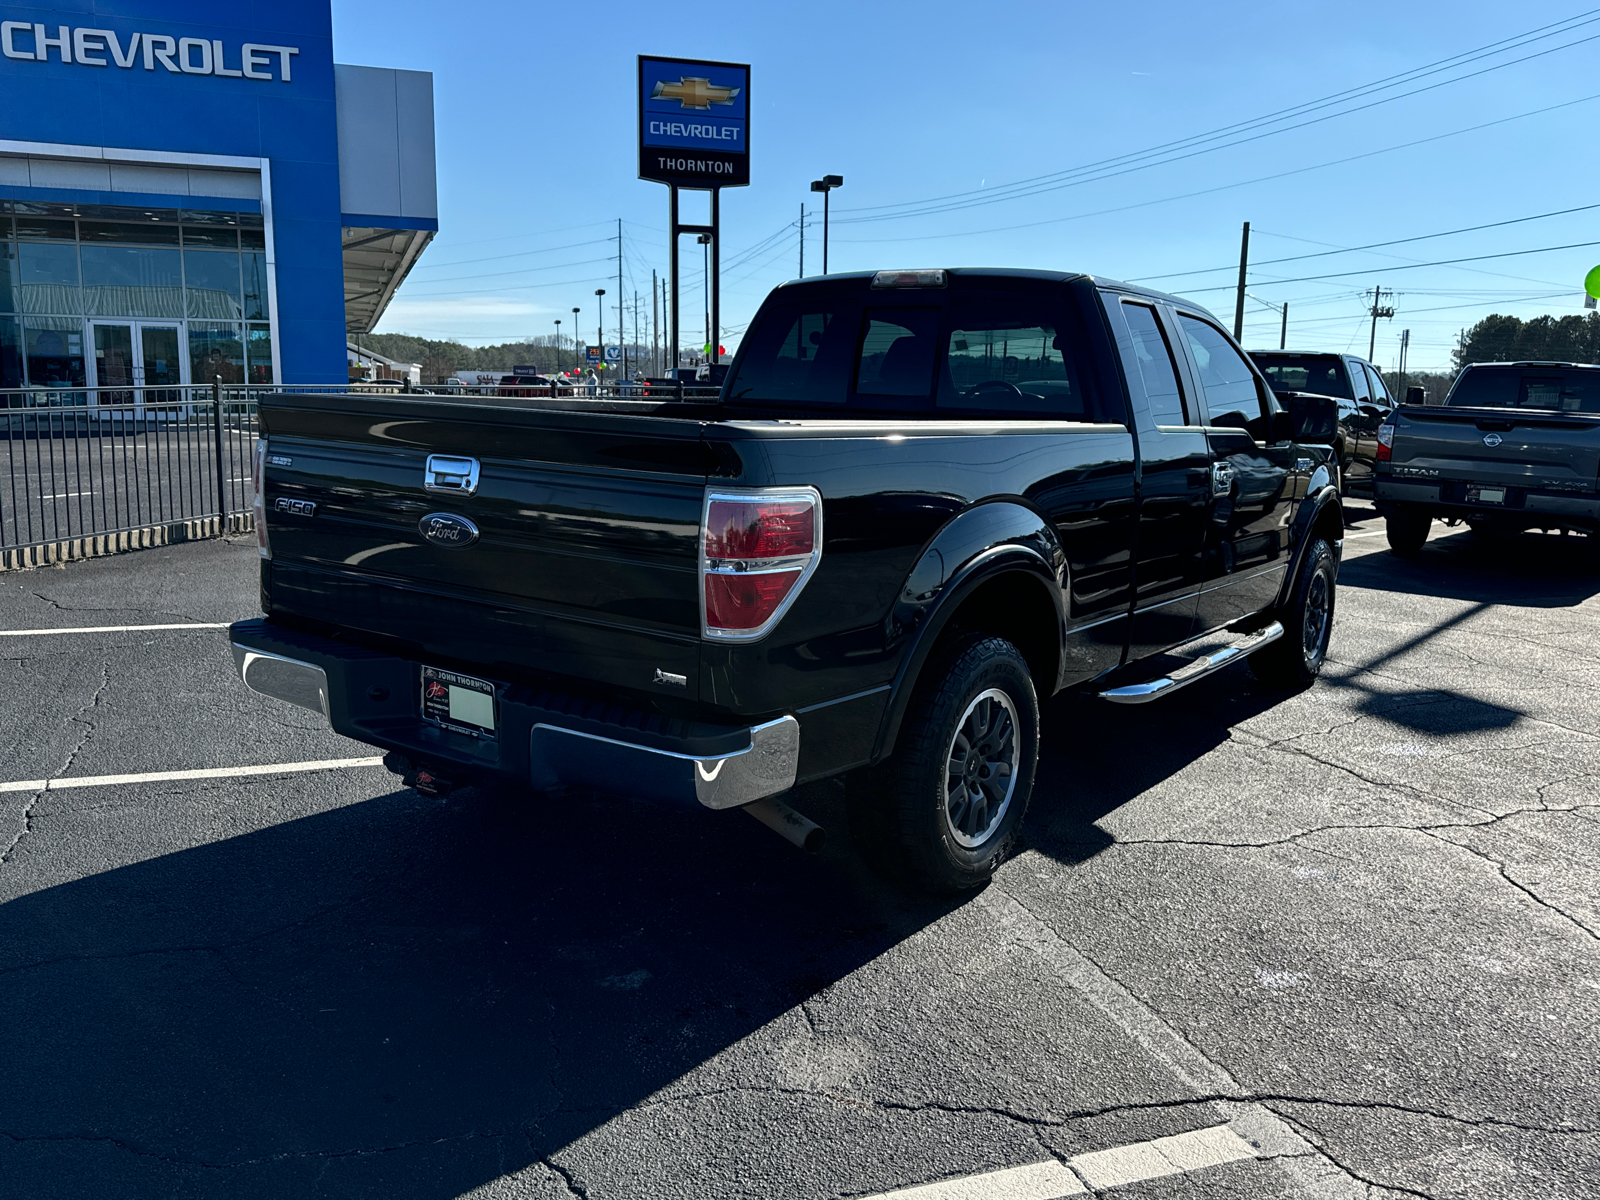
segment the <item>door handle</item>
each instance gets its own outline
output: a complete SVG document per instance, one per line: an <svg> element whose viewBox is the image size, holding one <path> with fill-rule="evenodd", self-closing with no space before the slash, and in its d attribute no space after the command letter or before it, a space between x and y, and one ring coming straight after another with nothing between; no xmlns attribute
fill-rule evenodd
<svg viewBox="0 0 1600 1200"><path fill-rule="evenodd" d="M1218 462L1213 464L1211 473L1212 491L1214 496L1226 495L1231 492L1236 472L1234 466L1227 462Z"/></svg>
<svg viewBox="0 0 1600 1200"><path fill-rule="evenodd" d="M438 455L430 455L425 464L424 486L427 491L449 492L470 495L476 491L479 481L480 463L473 458Z"/></svg>

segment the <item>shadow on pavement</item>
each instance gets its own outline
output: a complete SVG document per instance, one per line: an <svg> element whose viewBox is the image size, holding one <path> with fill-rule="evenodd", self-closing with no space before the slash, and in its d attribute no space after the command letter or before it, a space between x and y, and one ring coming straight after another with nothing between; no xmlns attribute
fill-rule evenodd
<svg viewBox="0 0 1600 1200"><path fill-rule="evenodd" d="M1575 606L1600 593L1600 556L1586 538L1529 532L1509 537L1487 537L1462 529L1441 533L1438 526L1419 557L1405 560L1385 551L1347 558L1340 568L1339 583L1344 586L1489 604L1549 608ZM1381 518L1368 523L1373 529L1382 529Z"/></svg>
<svg viewBox="0 0 1600 1200"><path fill-rule="evenodd" d="M847 850L808 860L742 814L677 814L621 802L578 799L538 806L526 793L467 792L445 805L402 791L37 891L0 905L0 1018L14 1033L0 1063L0 1171L7 1196L281 1196L311 1194L452 1198L561 1149L938 918L950 906L906 899L859 876ZM234 794L216 803L259 804L260 795Z"/></svg>

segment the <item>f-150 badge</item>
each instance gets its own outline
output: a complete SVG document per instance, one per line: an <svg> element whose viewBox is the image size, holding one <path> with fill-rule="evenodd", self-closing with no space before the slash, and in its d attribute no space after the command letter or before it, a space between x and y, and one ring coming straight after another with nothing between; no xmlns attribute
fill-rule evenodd
<svg viewBox="0 0 1600 1200"><path fill-rule="evenodd" d="M425 515L419 521L419 533L431 544L447 548L465 548L478 540L481 531L470 519L453 514L439 512Z"/></svg>
<svg viewBox="0 0 1600 1200"><path fill-rule="evenodd" d="M707 78L682 76L676 84L658 80L654 85L650 98L654 100L679 100L683 109L702 111L709 111L712 104L731 105L740 89L714 85Z"/></svg>

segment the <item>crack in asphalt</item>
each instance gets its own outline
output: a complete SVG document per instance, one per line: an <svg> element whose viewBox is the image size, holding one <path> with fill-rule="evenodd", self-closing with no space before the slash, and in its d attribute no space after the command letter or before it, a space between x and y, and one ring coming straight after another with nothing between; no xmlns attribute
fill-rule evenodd
<svg viewBox="0 0 1600 1200"><path fill-rule="evenodd" d="M1528 885L1513 877L1505 863L1473 847L1440 835L1442 831L1483 829L1516 816L1535 814L1579 813L1583 810L1600 809L1600 804L1579 804L1567 808L1533 807L1517 809L1482 822L1468 823L1457 822L1429 825L1405 825L1378 822L1363 824L1321 826L1276 839L1257 842L1228 842L1182 838L1116 839L1114 846L1173 845L1223 849L1248 850L1266 849L1299 842L1323 834L1381 831L1419 834L1456 849L1462 850L1494 867L1504 882L1594 939L1600 941L1600 931L1539 894ZM1323 847L1318 852L1331 853Z"/></svg>
<svg viewBox="0 0 1600 1200"><path fill-rule="evenodd" d="M66 613L105 613L144 614L154 616L170 616L201 623L202 619L187 613L171 612L167 610L153 610L123 606L106 607L74 606L65 605L41 592L30 589L28 593L50 605L56 610Z"/></svg>
<svg viewBox="0 0 1600 1200"><path fill-rule="evenodd" d="M87 726L75 746L68 752L65 762L52 778L59 778L67 772L95 732L95 722L87 716L100 702L109 685L109 667L101 663L100 670L101 677L99 683L89 699L78 711L69 718L69 722L80 722ZM22 823L17 833L0 853L0 867L9 863L19 845L34 832L34 811L47 790L42 788L30 794L22 809Z"/></svg>
<svg viewBox="0 0 1600 1200"><path fill-rule="evenodd" d="M1274 1108L1268 1109L1339 1170L1368 1189L1369 1196L1377 1189L1404 1196L1414 1197L1418 1200L1440 1200L1432 1194L1403 1186L1379 1182L1359 1173L1327 1149L1324 1139L1304 1125Z"/></svg>

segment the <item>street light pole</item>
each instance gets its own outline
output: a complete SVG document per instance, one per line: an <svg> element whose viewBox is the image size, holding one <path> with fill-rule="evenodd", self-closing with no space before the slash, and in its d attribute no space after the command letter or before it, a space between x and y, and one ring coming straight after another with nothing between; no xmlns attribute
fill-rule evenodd
<svg viewBox="0 0 1600 1200"><path fill-rule="evenodd" d="M823 264L822 271L824 275L828 274L829 221L829 197L832 189L843 185L843 178L839 175L826 175L810 184L810 191L820 192L824 198Z"/></svg>
<svg viewBox="0 0 1600 1200"><path fill-rule="evenodd" d="M601 366L603 370L604 362L603 350L604 346L603 321L603 297L606 293L604 288L594 291L597 298L597 314L599 319L597 323L597 337L602 360Z"/></svg>
<svg viewBox="0 0 1600 1200"><path fill-rule="evenodd" d="M580 307L576 306L572 308L574 336L574 369L580 368L581 364L578 349L580 336L579 327Z"/></svg>
<svg viewBox="0 0 1600 1200"><path fill-rule="evenodd" d="M557 318L554 322L556 329L556 346L555 367L558 372L560 370L561 342L561 338L560 331L561 319Z"/></svg>
<svg viewBox="0 0 1600 1200"><path fill-rule="evenodd" d="M696 240L703 246L703 263L705 311L704 315L706 342L709 348L711 322L710 317L710 282L709 249L712 238L710 234L700 234ZM709 359L710 351L708 347L706 353Z"/></svg>

